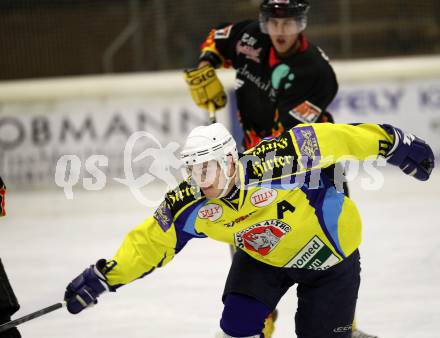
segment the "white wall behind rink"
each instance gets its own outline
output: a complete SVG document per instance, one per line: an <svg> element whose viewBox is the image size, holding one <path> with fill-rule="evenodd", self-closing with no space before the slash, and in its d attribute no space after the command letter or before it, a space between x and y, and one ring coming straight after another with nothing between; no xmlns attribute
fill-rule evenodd
<svg viewBox="0 0 440 338"><path fill-rule="evenodd" d="M137 74L0 82L0 172L10 185L30 187L53 185L53 177L56 160L63 154L76 154L84 160L93 153L106 155L110 159L109 170L114 176L121 174L123 165L122 154L126 140L135 130L145 130L153 134L163 146L172 141L180 144L192 127L207 122L206 114L194 105L180 71ZM337 122L363 122L390 123L412 132L425 139L434 147L437 157L440 153L440 56L419 58L368 60L333 63L340 85L339 95L329 109L335 117ZM235 74L231 71L218 71L226 88L232 91ZM218 114L220 121L229 124L231 115L229 106Z"/></svg>

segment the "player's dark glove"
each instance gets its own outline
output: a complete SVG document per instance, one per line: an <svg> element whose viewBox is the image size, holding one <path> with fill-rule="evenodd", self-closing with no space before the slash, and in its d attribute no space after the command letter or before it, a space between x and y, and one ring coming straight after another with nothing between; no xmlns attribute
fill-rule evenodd
<svg viewBox="0 0 440 338"><path fill-rule="evenodd" d="M198 106L206 111L211 111L211 106L217 110L222 108L226 105L227 99L223 86L216 74L215 69L210 65L206 65L196 69L186 70L184 75L194 101Z"/></svg>
<svg viewBox="0 0 440 338"><path fill-rule="evenodd" d="M398 166L405 173L414 177L419 180L423 181L428 180L434 167L434 155L430 146L423 140L409 133L405 133L400 129L387 125L381 125L389 134L394 136L394 143L391 149L387 154L386 158L389 163Z"/></svg>
<svg viewBox="0 0 440 338"><path fill-rule="evenodd" d="M111 287L107 284L106 279L101 270L105 266L106 262L103 258L95 264L86 269L67 286L64 298L67 304L68 311L73 314L77 314L89 306L97 303L97 299L100 294L111 289Z"/></svg>

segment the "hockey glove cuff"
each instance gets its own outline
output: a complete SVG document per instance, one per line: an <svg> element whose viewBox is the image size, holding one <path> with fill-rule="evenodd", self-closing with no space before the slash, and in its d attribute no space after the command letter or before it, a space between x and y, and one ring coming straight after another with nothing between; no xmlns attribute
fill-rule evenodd
<svg viewBox="0 0 440 338"><path fill-rule="evenodd" d="M381 125L389 134L394 136L394 142L391 149L387 154L386 158L389 163L398 166L405 173L414 177L419 180L424 181L428 180L434 167L434 155L430 146L423 140L409 133L405 133L400 129L393 127L390 125Z"/></svg>

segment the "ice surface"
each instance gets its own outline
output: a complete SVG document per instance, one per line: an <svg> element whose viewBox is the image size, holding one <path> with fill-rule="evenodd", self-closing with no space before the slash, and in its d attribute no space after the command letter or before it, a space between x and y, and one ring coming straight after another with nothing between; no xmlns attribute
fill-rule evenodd
<svg viewBox="0 0 440 338"><path fill-rule="evenodd" d="M362 263L362 281L357 313L360 328L384 338L436 338L440 335L440 171L436 170L430 182L419 182L402 174L398 169L384 170L385 183L382 189L375 191L365 191L360 186L360 178L351 184L352 197L357 203L364 221L363 243L361 247ZM127 231L153 212L138 204L126 188L108 188L99 192L76 192L73 201L66 200L62 191L9 192L7 198L8 216L0 221L0 254L22 307L15 318L61 300L66 284L87 266L102 257L111 257ZM136 338L213 337L218 330L218 323L222 308L220 299L230 262L228 246L209 239L195 239L168 265L143 279L122 288L115 294L106 294L100 298L99 304L77 316L72 316L63 309L19 326L24 338L97 338ZM282 300L279 306L280 315L274 337L294 337L295 290L291 289Z"/></svg>

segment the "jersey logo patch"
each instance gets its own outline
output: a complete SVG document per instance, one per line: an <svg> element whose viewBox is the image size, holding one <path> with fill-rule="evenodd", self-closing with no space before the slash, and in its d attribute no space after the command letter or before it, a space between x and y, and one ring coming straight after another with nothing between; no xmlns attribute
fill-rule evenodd
<svg viewBox="0 0 440 338"><path fill-rule="evenodd" d="M212 222L217 220L222 216L223 212L223 210L221 206L217 204L207 204L199 210L198 215L199 218L206 219L210 220Z"/></svg>
<svg viewBox="0 0 440 338"><path fill-rule="evenodd" d="M281 221L272 219L273 220L267 220L253 225L235 234L235 243L238 248L245 249L256 252L263 256L268 255L279 243L284 236L291 231L291 226Z"/></svg>
<svg viewBox="0 0 440 338"><path fill-rule="evenodd" d="M304 123L314 123L319 117L321 113L321 109L318 107L307 101L306 101L294 108L288 112L292 117Z"/></svg>
<svg viewBox="0 0 440 338"><path fill-rule="evenodd" d="M265 188L261 188L253 193L250 197L251 204L257 207L264 207L271 204L277 197L277 191L273 189Z"/></svg>
<svg viewBox="0 0 440 338"><path fill-rule="evenodd" d="M312 167L314 158L319 158L321 155L317 138L316 134L312 126L308 126L303 127L293 128L292 130L295 137L302 156L303 157L301 161L305 168Z"/></svg>
<svg viewBox="0 0 440 338"><path fill-rule="evenodd" d="M154 217L164 232L165 232L171 227L172 221L172 214L167 202L163 201L157 209L154 214Z"/></svg>
<svg viewBox="0 0 440 338"><path fill-rule="evenodd" d="M281 89L281 85L283 84L283 89L286 90L290 88L293 84L293 80L295 79L295 76L293 72L291 72L291 68L288 65L284 64L280 64L273 70L271 78L273 88L277 90Z"/></svg>
<svg viewBox="0 0 440 338"><path fill-rule="evenodd" d="M221 29L216 30L215 33L214 38L217 39L227 39L229 37L232 27L232 25L230 25L226 27Z"/></svg>
<svg viewBox="0 0 440 338"><path fill-rule="evenodd" d="M289 262L284 266L288 267L309 269L316 270L324 270L334 265L340 261L338 257L334 255L330 248L322 242L318 236L315 236L311 241L307 243L295 257Z"/></svg>
<svg viewBox="0 0 440 338"><path fill-rule="evenodd" d="M236 45L236 52L238 57L241 54L245 55L246 59L249 59L257 63L260 63L260 54L262 50L262 48L257 49L242 42L243 41L238 41Z"/></svg>

